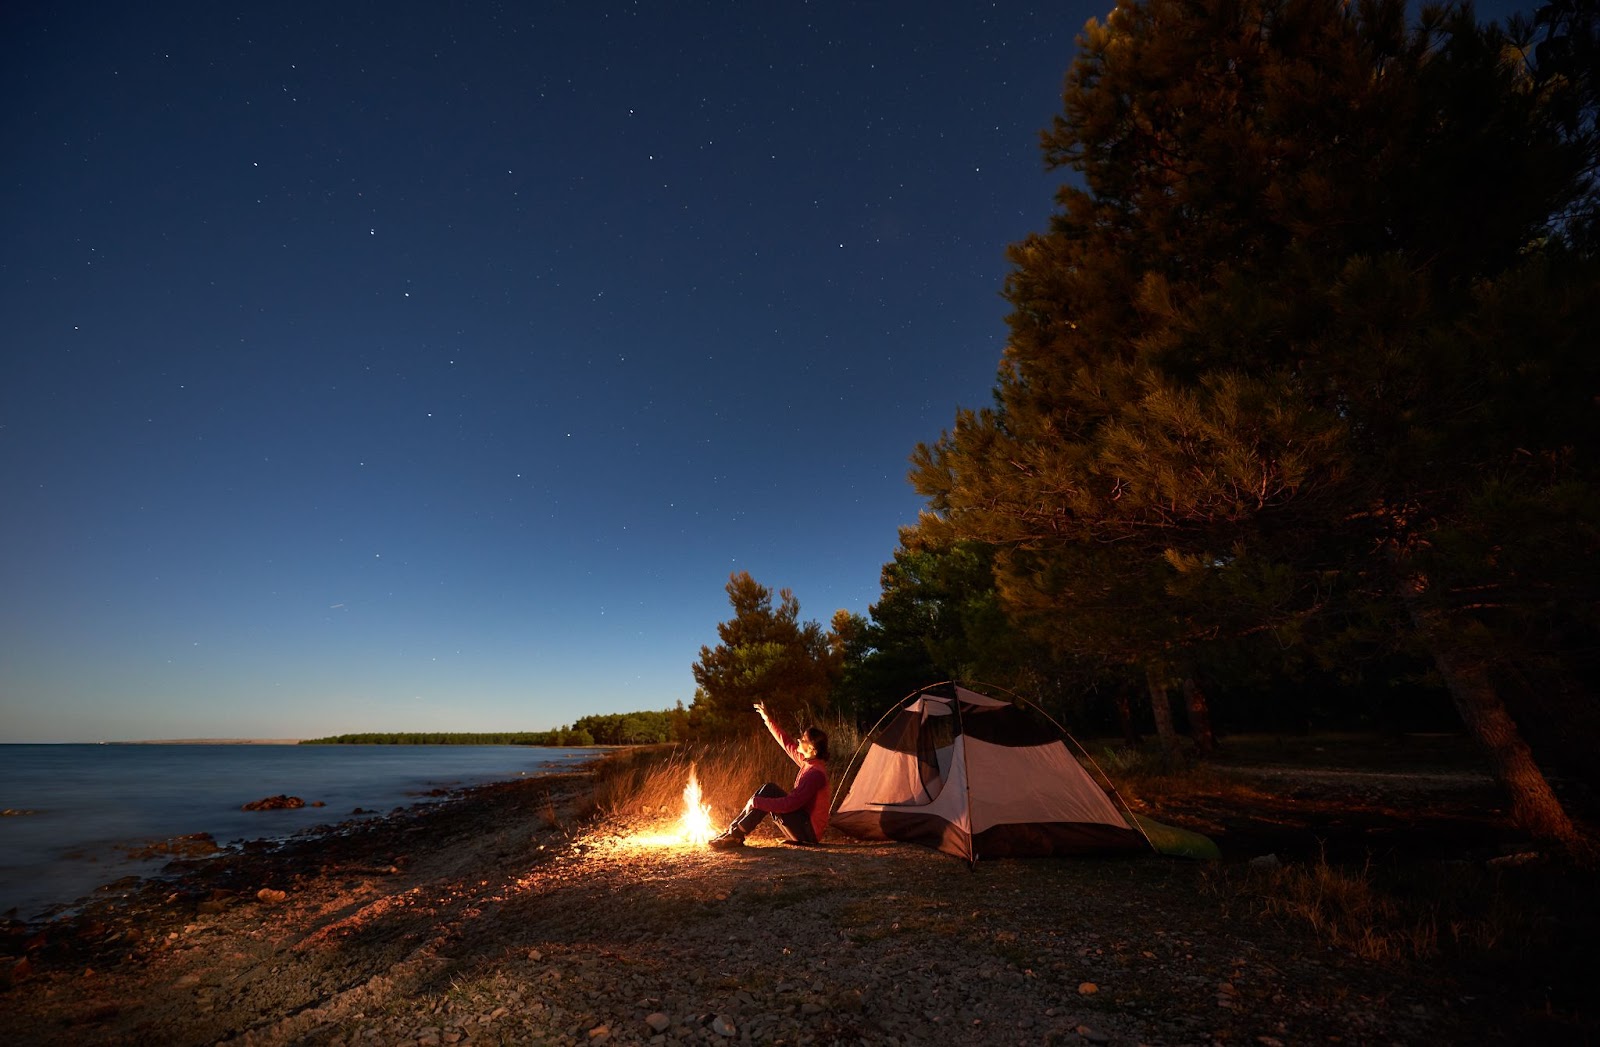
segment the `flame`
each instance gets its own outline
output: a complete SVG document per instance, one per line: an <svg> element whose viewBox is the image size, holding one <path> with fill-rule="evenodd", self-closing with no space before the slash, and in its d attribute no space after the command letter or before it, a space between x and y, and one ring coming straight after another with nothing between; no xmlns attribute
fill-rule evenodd
<svg viewBox="0 0 1600 1047"><path fill-rule="evenodd" d="M715 834L711 817L710 805L702 802L701 790L695 771L695 766L691 764L689 779L684 791L685 812L679 824L680 834L684 841L692 845L705 845Z"/></svg>

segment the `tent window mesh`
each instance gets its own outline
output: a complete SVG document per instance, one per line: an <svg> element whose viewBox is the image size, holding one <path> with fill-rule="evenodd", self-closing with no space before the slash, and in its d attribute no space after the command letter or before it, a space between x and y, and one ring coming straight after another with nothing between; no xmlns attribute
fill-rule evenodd
<svg viewBox="0 0 1600 1047"><path fill-rule="evenodd" d="M901 753L916 756L916 777L921 786L914 795L878 799L873 802L881 805L918 806L932 803L941 793L948 773L955 733L954 717L947 715L919 715L908 710L900 715L885 731L878 743Z"/></svg>

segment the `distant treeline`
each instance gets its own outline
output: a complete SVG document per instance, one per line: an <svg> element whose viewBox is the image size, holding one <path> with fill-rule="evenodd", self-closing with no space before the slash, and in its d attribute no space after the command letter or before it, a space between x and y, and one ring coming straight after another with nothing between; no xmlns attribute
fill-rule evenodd
<svg viewBox="0 0 1600 1047"><path fill-rule="evenodd" d="M586 716L568 725L547 731L513 732L362 732L305 740L299 744L480 745L576 746L646 744L670 741L674 736L674 723L686 715L681 707L674 710Z"/></svg>

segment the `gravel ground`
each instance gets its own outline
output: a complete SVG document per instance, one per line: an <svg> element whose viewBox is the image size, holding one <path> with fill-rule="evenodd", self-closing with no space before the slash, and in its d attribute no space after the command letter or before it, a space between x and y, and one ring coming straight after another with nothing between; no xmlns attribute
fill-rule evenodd
<svg viewBox="0 0 1600 1047"><path fill-rule="evenodd" d="M1420 965L1367 963L1317 944L1305 931L1266 918L1213 867L1167 859L998 861L967 865L921 847L838 843L798 849L758 835L745 850L722 854L651 840L660 827L611 821L571 824L563 813L586 796L584 776L477 789L450 802L269 851L178 864L179 878L92 904L84 914L42 930L12 928L0 1039L26 1044L281 1044L922 1043L961 1044L1438 1043L1522 1038L1516 1020Z"/></svg>

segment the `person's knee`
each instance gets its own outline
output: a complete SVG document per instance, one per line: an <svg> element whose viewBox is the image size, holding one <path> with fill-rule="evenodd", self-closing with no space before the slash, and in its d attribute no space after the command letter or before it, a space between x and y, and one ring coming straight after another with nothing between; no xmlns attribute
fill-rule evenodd
<svg viewBox="0 0 1600 1047"><path fill-rule="evenodd" d="M767 782L756 791L755 796L764 797L776 797L786 795L784 791L778 784L771 782Z"/></svg>

